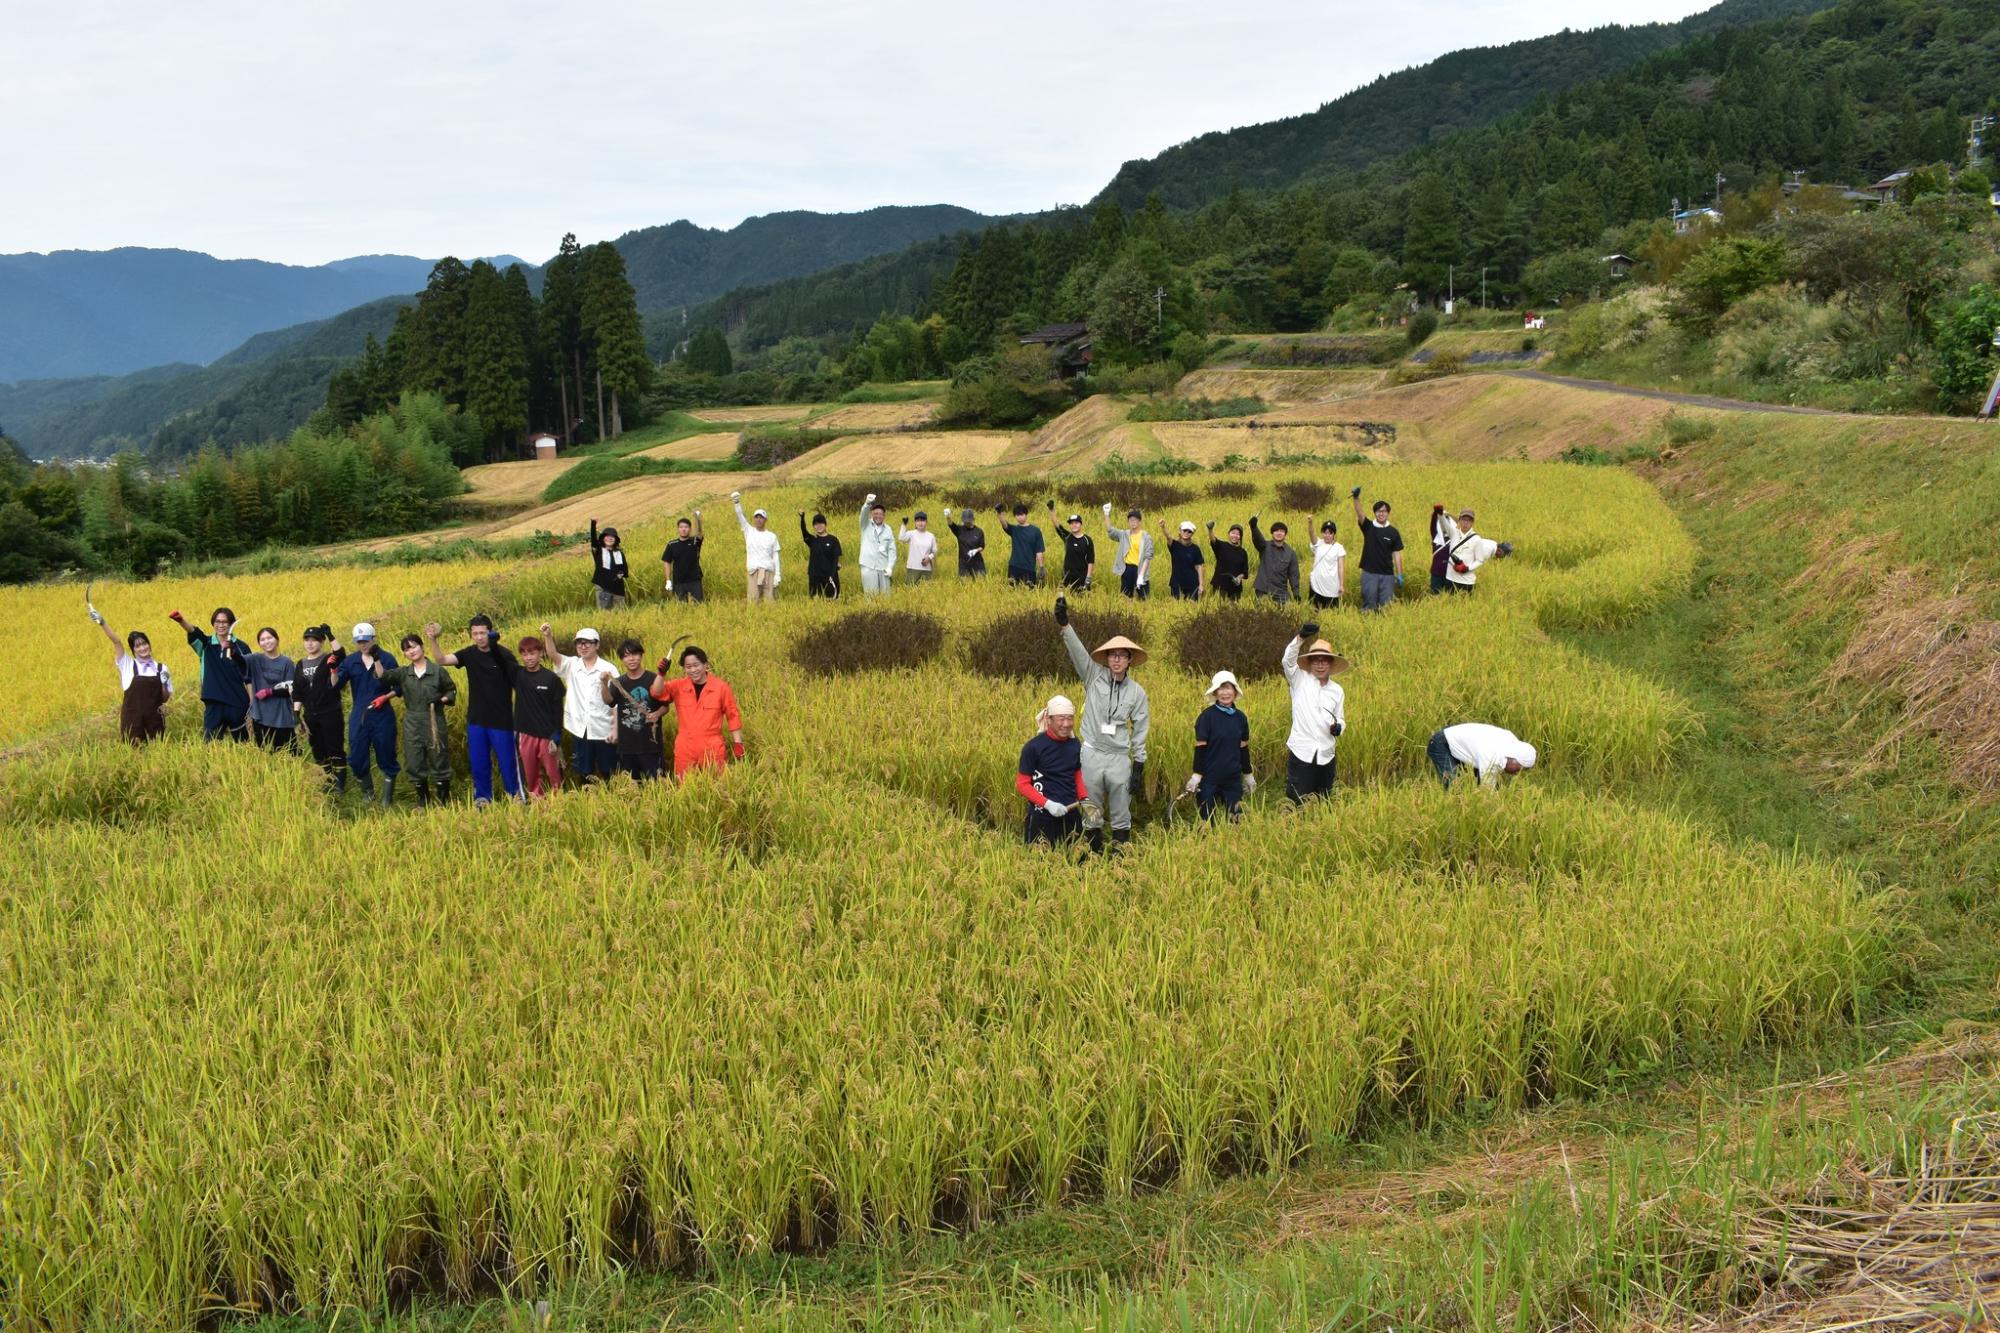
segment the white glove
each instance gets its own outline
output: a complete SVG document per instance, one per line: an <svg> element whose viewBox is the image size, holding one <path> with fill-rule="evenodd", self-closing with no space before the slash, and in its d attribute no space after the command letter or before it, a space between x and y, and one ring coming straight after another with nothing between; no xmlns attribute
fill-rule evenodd
<svg viewBox="0 0 2000 1333"><path fill-rule="evenodd" d="M1245 796L1252 794L1256 788L1256 782L1255 777L1249 774L1245 774L1243 778L1243 792Z"/></svg>
<svg viewBox="0 0 2000 1333"><path fill-rule="evenodd" d="M1104 502L1101 507L1102 512L1108 520L1111 516L1113 507L1111 502Z"/></svg>
<svg viewBox="0 0 2000 1333"><path fill-rule="evenodd" d="M1043 808L1045 813L1053 818L1060 819L1065 817L1069 811L1069 807L1057 801L1048 800Z"/></svg>
<svg viewBox="0 0 2000 1333"><path fill-rule="evenodd" d="M741 495L741 491L732 491L730 497L733 502L740 501Z"/></svg>
<svg viewBox="0 0 2000 1333"><path fill-rule="evenodd" d="M865 498L864 504L865 503L872 506L878 497L875 493L869 493Z"/></svg>
<svg viewBox="0 0 2000 1333"><path fill-rule="evenodd" d="M104 617L98 612L94 606L87 602L87 609L89 617L93 623L102 626L105 624Z"/></svg>
<svg viewBox="0 0 2000 1333"><path fill-rule="evenodd" d="M1192 774L1188 779L1184 788L1186 794L1196 794L1201 786L1202 779L1200 774Z"/></svg>

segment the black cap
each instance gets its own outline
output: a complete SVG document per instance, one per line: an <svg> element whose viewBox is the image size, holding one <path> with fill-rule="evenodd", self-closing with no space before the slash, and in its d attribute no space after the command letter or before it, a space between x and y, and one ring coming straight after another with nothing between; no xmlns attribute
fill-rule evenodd
<svg viewBox="0 0 2000 1333"><path fill-rule="evenodd" d="M823 513L816 512L812 517L812 523L816 525L825 523L826 519Z"/></svg>

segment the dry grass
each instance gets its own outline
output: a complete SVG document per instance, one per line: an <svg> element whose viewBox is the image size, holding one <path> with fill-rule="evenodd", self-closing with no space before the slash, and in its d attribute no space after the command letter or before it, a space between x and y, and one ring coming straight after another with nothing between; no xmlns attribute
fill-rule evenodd
<svg viewBox="0 0 2000 1333"><path fill-rule="evenodd" d="M998 431L963 431L858 435L835 440L808 452L772 472L774 478L839 478L884 475L939 479L999 462L1015 444L1016 435Z"/></svg>
<svg viewBox="0 0 2000 1333"><path fill-rule="evenodd" d="M1336 405L1309 405L1272 412L1263 419L1269 424L1313 424L1337 419L1392 423L1397 427L1398 458L1415 461L1444 457L1467 461L1513 458L1548 460L1572 446L1591 446L1614 451L1650 438L1675 406L1666 402L1517 378L1482 374L1441 378L1343 400Z"/></svg>
<svg viewBox="0 0 2000 1333"><path fill-rule="evenodd" d="M690 411L687 415L700 421L722 424L738 424L797 421L824 409L824 405L789 404L785 405L719 407Z"/></svg>
<svg viewBox="0 0 2000 1333"><path fill-rule="evenodd" d="M591 518L620 527L669 518L704 497L727 495L730 490L754 486L765 480L766 473L691 473L643 476L526 512L472 534L496 539L532 535L539 530L559 533L586 530ZM726 511L726 505L718 505L718 512Z"/></svg>
<svg viewBox="0 0 2000 1333"><path fill-rule="evenodd" d="M732 431L702 434L671 441L641 451L635 456L650 458L709 461L729 458L735 455L741 433Z"/></svg>
<svg viewBox="0 0 2000 1333"><path fill-rule="evenodd" d="M1261 462L1274 457L1311 455L1328 458L1360 455L1375 461L1391 461L1405 456L1397 447L1397 432L1383 423L1354 419L1320 423L1301 423L1279 420L1270 415L1262 417L1208 422L1154 423L1148 427L1163 452L1213 467L1234 455Z"/></svg>
<svg viewBox="0 0 2000 1333"><path fill-rule="evenodd" d="M1047 423L1029 439L1020 452L1024 456L1040 456L1073 451L1124 422L1130 405L1108 395L1093 395Z"/></svg>
<svg viewBox="0 0 2000 1333"><path fill-rule="evenodd" d="M832 430L899 430L912 429L925 425L934 419L938 410L938 404L927 402L899 402L901 403L856 404L839 407L814 418L811 423L813 429Z"/></svg>
<svg viewBox="0 0 2000 1333"><path fill-rule="evenodd" d="M1238 369L1200 369L1185 375L1175 387L1175 396L1186 398L1206 397L1217 400L1240 397L1257 397L1275 406L1327 402L1362 394L1380 386L1386 378L1386 371L1371 367L1284 370Z"/></svg>
<svg viewBox="0 0 2000 1333"><path fill-rule="evenodd" d="M471 488L468 499L479 504L508 504L531 503L539 497L549 484L579 461L574 457L559 457L554 459L515 461L477 466L463 470L461 475Z"/></svg>

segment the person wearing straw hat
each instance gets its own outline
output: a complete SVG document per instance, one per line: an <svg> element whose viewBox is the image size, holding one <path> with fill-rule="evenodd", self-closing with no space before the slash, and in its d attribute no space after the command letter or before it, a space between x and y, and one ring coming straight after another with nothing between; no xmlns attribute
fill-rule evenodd
<svg viewBox="0 0 2000 1333"><path fill-rule="evenodd" d="M1215 672L1205 695L1211 703L1196 719L1193 770L1184 790L1196 796L1200 815L1212 820L1219 805L1233 822L1239 818L1242 798L1256 789L1251 770L1249 725L1246 716L1236 707L1241 687L1233 673L1225 669Z"/></svg>
<svg viewBox="0 0 2000 1333"><path fill-rule="evenodd" d="M865 497L860 509L860 541L858 559L864 596L875 596L890 591L896 552L895 534L886 526L884 507L871 492Z"/></svg>
<svg viewBox="0 0 2000 1333"><path fill-rule="evenodd" d="M1030 845L1040 841L1054 846L1075 840L1085 816L1081 805L1089 797L1082 769L1080 742L1075 737L1075 706L1066 696L1055 695L1036 716L1038 733L1023 746L1017 767L1016 788L1027 802L1023 841Z"/></svg>
<svg viewBox="0 0 2000 1333"><path fill-rule="evenodd" d="M957 522L952 521L950 510L946 509L946 524L958 543L958 575L962 578L983 578L987 572L984 555L987 540L984 531L976 522L973 510L969 508L960 508Z"/></svg>
<svg viewBox="0 0 2000 1333"><path fill-rule="evenodd" d="M802 509L798 514L801 537L807 551L807 591L810 598L837 599L840 593L839 568L843 552L840 540L830 532L824 513L814 513L808 530L805 513Z"/></svg>
<svg viewBox="0 0 2000 1333"><path fill-rule="evenodd" d="M1471 767L1482 786L1497 788L1503 776L1513 776L1536 764L1538 756L1536 748L1507 729L1488 724L1467 722L1446 727L1433 734L1427 745L1427 755L1444 786L1448 788L1460 767Z"/></svg>
<svg viewBox="0 0 2000 1333"><path fill-rule="evenodd" d="M1081 513L1071 513L1064 527L1058 534L1064 549L1063 585L1066 590L1088 590L1094 580L1095 556L1094 539L1084 531L1084 521Z"/></svg>
<svg viewBox="0 0 2000 1333"><path fill-rule="evenodd" d="M1292 724L1287 743L1287 797L1296 804L1331 793L1335 782L1337 738L1344 732L1344 690L1330 678L1346 670L1348 663L1323 639L1316 638L1320 625L1308 621L1285 647L1280 663L1292 697Z"/></svg>
<svg viewBox="0 0 2000 1333"><path fill-rule="evenodd" d="M1124 636L1115 636L1093 651L1087 651L1070 623L1066 598L1058 597L1054 612L1065 648L1085 687L1081 737L1083 779L1095 810L1085 810L1084 831L1093 851L1104 850L1104 823L1109 822L1113 844L1130 843L1133 793L1142 791L1150 723L1149 701L1145 691L1128 673L1146 661L1146 651Z"/></svg>
<svg viewBox="0 0 2000 1333"><path fill-rule="evenodd" d="M780 541L777 533L770 530L768 512L762 507L746 518L741 502L741 492L731 492L731 499L744 537L747 579L746 594L748 602L775 602L781 577Z"/></svg>
<svg viewBox="0 0 2000 1333"><path fill-rule="evenodd" d="M1204 590L1204 559L1200 548L1195 542L1196 526L1191 520L1180 521L1177 535L1169 537L1163 517L1158 523L1162 535L1166 540L1170 563L1169 593L1173 599L1199 600Z"/></svg>

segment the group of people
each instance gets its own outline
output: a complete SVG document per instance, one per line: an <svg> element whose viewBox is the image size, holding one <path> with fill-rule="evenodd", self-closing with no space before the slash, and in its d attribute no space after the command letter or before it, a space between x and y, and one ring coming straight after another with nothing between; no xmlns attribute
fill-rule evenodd
<svg viewBox="0 0 2000 1333"><path fill-rule="evenodd" d="M1337 609L1347 583L1347 555L1334 518L1308 518L1307 531L1317 533L1305 551L1292 544L1287 523L1273 521L1267 533L1253 514L1247 527L1231 523L1219 539L1214 521L1206 522L1206 556L1193 520L1181 520L1173 533L1158 519L1158 545L1138 509L1128 510L1122 528L1113 522L1113 505L1101 505L1111 580L1125 597L1142 600L1150 596L1153 564L1162 548L1168 559L1168 595L1194 601L1210 594L1237 601L1247 592L1278 604L1307 600L1317 609ZM860 504L857 560L862 593L870 597L889 593L897 579L916 585L934 577L941 557L940 534L924 509L901 517L893 530L877 494L868 494ZM1454 519L1442 503L1432 509L1431 593L1470 593L1481 565L1514 549L1478 534L1472 509L1460 509ZM1350 495L1361 544L1359 563L1361 606L1380 611L1404 584L1404 543L1387 500L1377 500L1365 515L1358 485ZM747 600L775 601L782 578L782 543L765 508L745 514L740 491L730 496L745 542ZM1011 513L996 507L1000 533L1008 543L1006 573L1010 583L1037 587L1046 579L1052 552L1026 503L1016 503ZM680 520L661 557L664 590L679 601L704 601L702 512ZM844 547L823 513L800 511L796 516L807 557L807 596L839 598ZM1055 525L1054 501L1044 502L1061 549L1061 587L1072 592L1095 588L1098 571L1097 543L1080 512ZM626 607L630 570L617 530L590 523L593 586L600 611ZM974 579L987 574L987 535L971 509L945 510L943 527L957 542L957 575Z"/></svg>
<svg viewBox="0 0 2000 1333"><path fill-rule="evenodd" d="M673 714L673 773L717 767L745 755L741 715L733 689L711 671L707 654L699 646L674 644L681 675L670 678L667 658L647 670L643 644L630 638L618 644L619 670L601 656L598 631L581 627L565 655L548 623L510 649L484 613L470 619L466 646L441 651L438 623L401 636L397 658L380 646L372 624L356 623L345 646L325 623L304 629L300 657L287 656L275 628L259 629L255 652L236 635L236 613L218 606L207 631L170 612L197 656L204 739L244 741L297 753L300 735L338 793L354 778L365 796L390 806L399 778L409 776L419 806L451 800L453 742L450 719L461 698L451 667L465 673L465 751L476 805L490 804L497 789L507 798L524 801L559 790L566 770L580 783L604 781L620 770L641 781L665 774L667 717ZM95 607L87 612L110 642L121 685L120 730L129 741L144 742L163 735L173 681L144 631L131 631L122 642Z"/></svg>
<svg viewBox="0 0 2000 1333"><path fill-rule="evenodd" d="M1130 842L1134 794L1143 790L1151 719L1148 695L1131 673L1147 659L1145 649L1122 634L1088 650L1071 623L1067 598L1058 596L1053 609L1060 640L1082 685L1083 711L1065 695L1055 695L1036 714L1037 733L1023 746L1017 766L1016 789L1026 802L1024 841L1059 844L1082 837L1094 853L1113 847ZM1286 744L1286 795L1295 806L1329 794L1335 785L1337 741L1346 729L1345 690L1332 679L1349 665L1319 633L1319 623L1308 620L1280 652L1280 667L1290 695L1290 728ZM1210 702L1195 719L1192 770L1182 789L1204 819L1239 818L1243 799L1255 791L1248 718L1239 707L1243 688L1232 671L1216 671L1204 696ZM1427 755L1447 788L1461 768L1470 768L1484 786L1535 765L1537 750L1510 731L1486 723L1462 723L1440 729L1428 740Z"/></svg>

